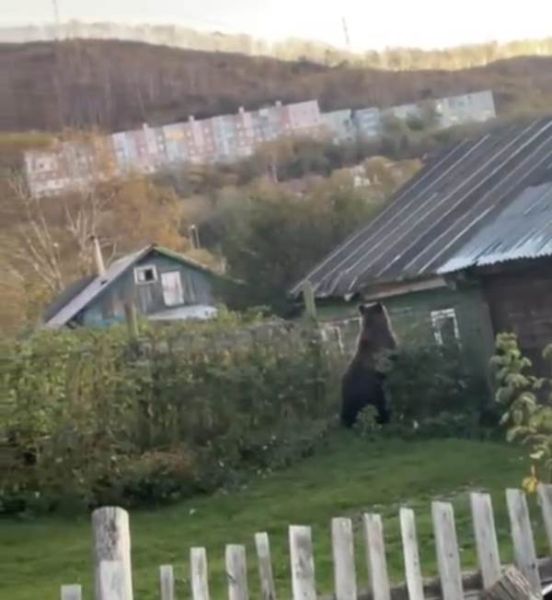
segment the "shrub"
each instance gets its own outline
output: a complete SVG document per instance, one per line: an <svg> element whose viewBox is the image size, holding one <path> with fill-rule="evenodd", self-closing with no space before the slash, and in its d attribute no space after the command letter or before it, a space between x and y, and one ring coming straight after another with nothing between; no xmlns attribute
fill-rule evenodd
<svg viewBox="0 0 552 600"><path fill-rule="evenodd" d="M374 407L368 406L360 414L355 429L362 436L368 439L380 437L399 437L405 439L415 439L445 437L479 437L492 435L496 423L489 409L488 394L485 382L468 367L458 347L445 347L416 343L408 343L400 349L387 369L386 387L391 409L391 422L382 427L376 423Z"/></svg>
<svg viewBox="0 0 552 600"><path fill-rule="evenodd" d="M195 459L186 447L172 449L167 451L157 450L148 451L136 457L128 457L121 466L121 478L117 483L117 487L110 487L104 492L98 489L98 497L102 504L107 504L124 497L128 505L153 504L157 502L170 501L184 497L198 491L196 464ZM111 499L110 495L116 496Z"/></svg>
<svg viewBox="0 0 552 600"><path fill-rule="evenodd" d="M518 441L529 449L529 456L531 463L530 475L523 480L522 485L527 492L535 492L540 480L549 483L552 479L552 380L548 378L538 378L532 372L532 363L520 350L516 335L509 333L502 333L496 337L495 354L491 360L491 366L494 372L496 387L495 399L502 408L503 412L501 423L507 427L507 440L511 442ZM550 361L552 357L552 344L543 351L544 358Z"/></svg>
<svg viewBox="0 0 552 600"><path fill-rule="evenodd" d="M381 427L377 421L378 411L374 406L368 405L361 410L357 416L357 420L354 426L354 429L359 435L368 439L375 439L381 431Z"/></svg>
<svg viewBox="0 0 552 600"><path fill-rule="evenodd" d="M224 312L219 321L154 328L144 326L139 344L129 343L125 329L43 332L23 340L1 346L1 384L4 414L0 423L0 449L6 465L0 485L0 512L66 507L88 507L109 501L124 505L149 504L212 489L231 481L237 471L273 468L302 455L322 438L338 407L332 353L322 347L317 330L304 326L291 327L252 319L248 322Z"/></svg>
<svg viewBox="0 0 552 600"><path fill-rule="evenodd" d="M472 413L478 414L486 407L488 396L484 380L470 369L459 348L455 346L446 347L427 344L411 344L401 348L388 375L386 384L391 404L393 422L411 425L415 420L419 423L443 414L454 415Z"/></svg>

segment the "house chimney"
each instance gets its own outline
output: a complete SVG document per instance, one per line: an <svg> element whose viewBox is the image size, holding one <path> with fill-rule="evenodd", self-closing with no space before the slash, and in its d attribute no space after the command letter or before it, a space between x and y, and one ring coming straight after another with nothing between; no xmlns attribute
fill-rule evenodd
<svg viewBox="0 0 552 600"><path fill-rule="evenodd" d="M98 239L96 235L92 236L93 250L93 255L96 274L101 277L105 274L105 266L101 249L100 244Z"/></svg>
<svg viewBox="0 0 552 600"><path fill-rule="evenodd" d="M189 228L189 233L193 249L198 249L202 246L200 246L199 234L198 229L196 225L192 224Z"/></svg>

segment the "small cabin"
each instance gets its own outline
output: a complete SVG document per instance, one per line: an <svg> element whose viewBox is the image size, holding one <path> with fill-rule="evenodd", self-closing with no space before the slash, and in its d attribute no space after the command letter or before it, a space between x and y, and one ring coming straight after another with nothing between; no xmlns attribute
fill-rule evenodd
<svg viewBox="0 0 552 600"><path fill-rule="evenodd" d="M75 282L62 292L46 310L44 316L44 325L48 328L87 326L105 326L124 321L129 306L134 306L137 313L153 321L171 321L191 319L208 319L216 315L213 285L216 275L208 269L180 254L163 247L152 245L117 259L105 269L98 242L94 240L95 258L97 273Z"/></svg>

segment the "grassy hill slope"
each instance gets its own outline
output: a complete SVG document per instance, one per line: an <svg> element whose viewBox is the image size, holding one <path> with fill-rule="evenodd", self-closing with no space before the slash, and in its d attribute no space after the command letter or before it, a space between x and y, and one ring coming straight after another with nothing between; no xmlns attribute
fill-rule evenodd
<svg viewBox="0 0 552 600"><path fill-rule="evenodd" d="M66 127L98 127L109 130L120 130L138 126L143 122L162 123L185 119L190 113L199 117L235 111L241 105L251 108L279 99L285 102L318 98L324 110L374 105L385 106L417 100L426 95L438 97L491 88L495 93L499 112L505 115L520 112L545 110L552 105L552 57L522 57L503 60L479 67L451 71L437 70L397 71L343 65L332 67L305 61L287 62L271 58L212 52L204 52L113 40L68 40L61 42L42 42L23 44L0 44L0 131L23 131L31 129L56 131Z"/></svg>

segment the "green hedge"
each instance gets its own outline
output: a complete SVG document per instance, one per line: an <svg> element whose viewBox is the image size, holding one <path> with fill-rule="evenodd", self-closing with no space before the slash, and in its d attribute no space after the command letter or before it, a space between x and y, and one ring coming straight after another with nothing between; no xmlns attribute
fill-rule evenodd
<svg viewBox="0 0 552 600"><path fill-rule="evenodd" d="M229 483L245 471L258 471L280 466L311 450L313 444L323 436L339 406L334 358L321 344L317 330L258 322L246 325L236 317L228 316L211 323L143 329L139 342L129 342L125 329L41 332L24 341L5 343L0 349L2 409L0 435L3 476L0 485L0 512L78 508L113 502L124 505L149 504L210 490Z"/></svg>
<svg viewBox="0 0 552 600"><path fill-rule="evenodd" d="M401 346L389 366L385 385L391 410L391 423L382 427L376 424L374 407L367 407L360 415L355 430L362 436L372 440L381 436L415 439L446 437L475 438L496 436L498 432L498 414L490 396L486 381L472 369L461 348L455 345L444 347L414 340Z"/></svg>

